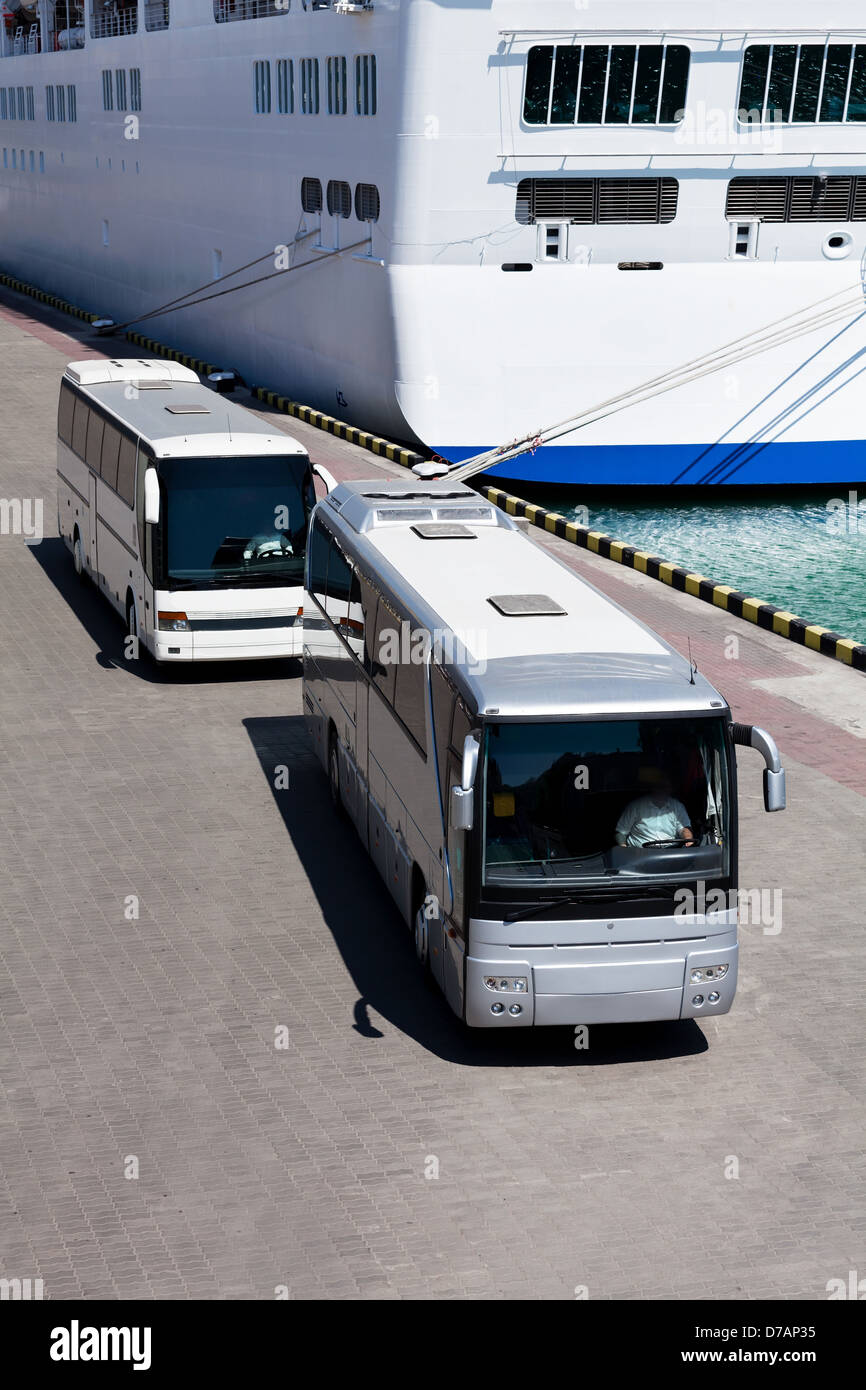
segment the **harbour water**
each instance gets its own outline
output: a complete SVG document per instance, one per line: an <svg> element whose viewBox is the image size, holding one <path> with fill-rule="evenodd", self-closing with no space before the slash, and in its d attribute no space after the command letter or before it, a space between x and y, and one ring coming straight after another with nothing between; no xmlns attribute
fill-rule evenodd
<svg viewBox="0 0 866 1390"><path fill-rule="evenodd" d="M785 492L676 492L676 501L670 492L564 492L521 485L519 495L567 517L724 584L728 584L860 642L866 642L866 489L856 493L844 487Z"/></svg>

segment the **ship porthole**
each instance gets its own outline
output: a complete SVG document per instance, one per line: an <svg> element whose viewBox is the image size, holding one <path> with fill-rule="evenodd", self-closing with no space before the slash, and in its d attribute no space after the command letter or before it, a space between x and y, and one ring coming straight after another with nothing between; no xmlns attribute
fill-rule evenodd
<svg viewBox="0 0 866 1390"><path fill-rule="evenodd" d="M853 242L852 236L847 233L834 233L827 237L823 244L823 255L829 259L843 259L849 255Z"/></svg>

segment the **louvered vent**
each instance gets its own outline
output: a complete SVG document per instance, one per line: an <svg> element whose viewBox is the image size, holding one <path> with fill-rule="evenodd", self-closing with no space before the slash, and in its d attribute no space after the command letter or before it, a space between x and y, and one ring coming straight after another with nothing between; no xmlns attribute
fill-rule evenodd
<svg viewBox="0 0 866 1390"><path fill-rule="evenodd" d="M834 176L825 178L802 177L782 178L735 178L729 183L726 205L726 216L731 219L742 217L757 217L766 222L842 222L866 220L866 177Z"/></svg>
<svg viewBox="0 0 866 1390"><path fill-rule="evenodd" d="M672 178L656 179L561 179L530 178L521 181L517 189L516 220L523 225L544 221L567 221L578 224L670 223L676 216L678 197L678 181Z"/></svg>

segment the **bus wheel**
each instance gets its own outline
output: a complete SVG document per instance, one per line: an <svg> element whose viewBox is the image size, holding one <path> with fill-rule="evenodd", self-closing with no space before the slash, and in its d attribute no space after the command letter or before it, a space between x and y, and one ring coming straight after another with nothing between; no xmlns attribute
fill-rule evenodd
<svg viewBox="0 0 866 1390"><path fill-rule="evenodd" d="M80 534L77 527L74 534L73 547L73 561L74 571L78 579L83 581L86 577L84 558L83 546Z"/></svg>
<svg viewBox="0 0 866 1390"><path fill-rule="evenodd" d="M329 788L333 806L338 815L343 817L345 813L340 790L338 743L336 734L332 729L329 741L328 771L329 777Z"/></svg>

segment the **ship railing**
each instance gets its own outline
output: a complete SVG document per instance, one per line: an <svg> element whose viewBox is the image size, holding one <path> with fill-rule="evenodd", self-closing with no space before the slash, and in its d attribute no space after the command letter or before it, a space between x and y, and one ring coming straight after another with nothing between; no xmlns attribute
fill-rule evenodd
<svg viewBox="0 0 866 1390"><path fill-rule="evenodd" d="M91 23L91 34L92 38L124 36L137 33L137 3L130 5L124 5L117 3L110 3L102 5L96 0Z"/></svg>
<svg viewBox="0 0 866 1390"><path fill-rule="evenodd" d="M289 9L286 0L214 0L214 16L217 23L221 23L270 17L287 14Z"/></svg>
<svg viewBox="0 0 866 1390"><path fill-rule="evenodd" d="M169 28L169 13L170 7L169 0L145 0L144 8L145 28L150 31Z"/></svg>

